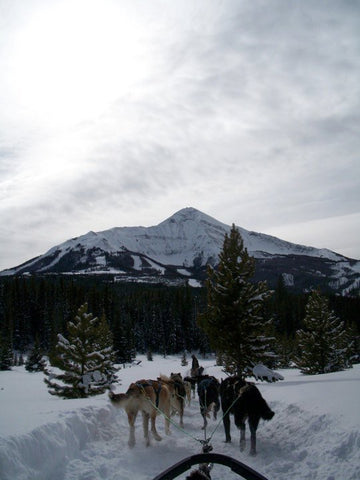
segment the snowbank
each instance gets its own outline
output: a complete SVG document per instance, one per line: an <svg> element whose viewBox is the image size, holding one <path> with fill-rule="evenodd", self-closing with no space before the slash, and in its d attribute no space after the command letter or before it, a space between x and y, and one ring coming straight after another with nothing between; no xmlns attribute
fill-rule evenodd
<svg viewBox="0 0 360 480"><path fill-rule="evenodd" d="M89 442L106 439L114 421L114 410L107 406L102 408L96 407L83 408L60 421L48 423L32 430L28 434L15 435L0 439L0 478L4 480L16 479L59 480L64 478L66 466L69 461L79 456L81 452Z"/></svg>
<svg viewBox="0 0 360 480"><path fill-rule="evenodd" d="M165 437L163 419L158 419L158 429L165 439L161 442L155 442L147 449L144 444L140 417L137 421L136 434L137 445L131 450L127 447L128 427L125 413L112 407L106 395L80 400L64 400L48 395L42 374L27 373L22 367L16 367L12 372L0 372L0 479L6 480L149 480L172 464L189 455L200 452L201 446L197 439L204 439L197 397L186 409L184 419L186 434L173 425L171 437ZM262 422L258 429L258 455L254 458L249 456L248 447L245 452L239 452L238 435L232 425L233 443L225 445L222 421L209 420L207 435L213 435L211 442L216 452L232 456L256 469L271 480L321 480L358 480L360 476L360 417L358 404L360 396L360 364L348 371L316 376L303 376L296 370L281 370L284 381L273 383L257 383L258 387L276 414L271 422ZM165 359L155 356L152 363L141 357L142 364L119 371L122 385L115 390L124 392L131 381L143 378L154 378L161 373L180 372L187 375L190 366L182 367L180 358L170 357ZM212 472L213 480L239 478L225 467L215 466ZM207 374L225 377L212 360L200 360Z"/></svg>

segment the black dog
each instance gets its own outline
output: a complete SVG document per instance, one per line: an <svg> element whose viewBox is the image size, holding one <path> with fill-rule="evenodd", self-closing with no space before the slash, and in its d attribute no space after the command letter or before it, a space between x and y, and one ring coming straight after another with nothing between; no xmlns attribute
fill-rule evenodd
<svg viewBox="0 0 360 480"><path fill-rule="evenodd" d="M220 385L218 381L215 377L207 375L201 375L197 377L198 393L200 406L200 410L202 417L203 415L204 423L203 430L207 425L207 417L209 417L210 412L212 409L214 419L218 418L217 417L217 413L220 408L219 393L219 389Z"/></svg>
<svg viewBox="0 0 360 480"><path fill-rule="evenodd" d="M184 377L184 381L186 381L190 383L191 384L192 398L195 398L195 391L199 376L202 376L203 370L204 372L204 367L200 366L193 369L195 370L191 369L191 376L188 376Z"/></svg>
<svg viewBox="0 0 360 480"><path fill-rule="evenodd" d="M201 464L198 469L191 472L186 478L186 480L211 480L210 472L212 468L212 464Z"/></svg>
<svg viewBox="0 0 360 480"><path fill-rule="evenodd" d="M251 436L251 442L250 455L256 455L256 432L260 418L267 420L271 420L275 414L270 408L255 385L245 381L240 377L229 377L220 384L220 392L223 415L223 421L225 432L225 442L231 442L230 429L230 413L234 415L235 424L240 430L240 451L243 451L245 447L245 421L248 420Z"/></svg>

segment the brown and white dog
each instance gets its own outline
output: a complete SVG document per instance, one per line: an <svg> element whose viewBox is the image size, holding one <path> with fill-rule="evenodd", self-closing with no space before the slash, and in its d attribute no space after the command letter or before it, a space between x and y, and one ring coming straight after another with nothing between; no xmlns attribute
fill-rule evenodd
<svg viewBox="0 0 360 480"><path fill-rule="evenodd" d="M170 378L174 380L182 383L185 389L185 397L187 401L187 405L190 406L191 404L191 384L189 381L185 381L182 376L181 373L171 373L170 376Z"/></svg>
<svg viewBox="0 0 360 480"><path fill-rule="evenodd" d="M171 373L170 378L166 376L161 374L158 379L167 385L171 393L171 400L172 414L178 413L180 418L180 425L183 429L184 426L183 421L186 393L185 386L182 377L180 373Z"/></svg>
<svg viewBox="0 0 360 480"><path fill-rule="evenodd" d="M187 405L190 406L191 404L191 383L187 381L184 380L184 384L186 393Z"/></svg>
<svg viewBox="0 0 360 480"><path fill-rule="evenodd" d="M171 393L169 387L163 382L156 380L148 380L142 379L131 384L126 393L116 394L110 390L109 397L113 405L119 408L123 408L127 414L129 426L129 436L128 445L132 448L135 444L135 422L138 412L141 411L143 419L143 429L146 446L150 446L149 427L149 418L151 422L151 432L155 440L160 441L162 438L158 433L156 429L156 417L161 411L164 415L165 421L165 434L170 435L169 421L171 410Z"/></svg>

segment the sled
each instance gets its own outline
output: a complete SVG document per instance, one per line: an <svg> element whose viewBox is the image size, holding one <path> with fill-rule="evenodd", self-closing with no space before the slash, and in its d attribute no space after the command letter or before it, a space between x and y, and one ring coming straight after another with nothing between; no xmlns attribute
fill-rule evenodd
<svg viewBox="0 0 360 480"><path fill-rule="evenodd" d="M226 455L214 453L202 453L190 456L184 459L172 466L153 478L153 480L173 480L193 466L200 464L220 464L229 467L234 473L247 480L268 480L268 479L245 464Z"/></svg>

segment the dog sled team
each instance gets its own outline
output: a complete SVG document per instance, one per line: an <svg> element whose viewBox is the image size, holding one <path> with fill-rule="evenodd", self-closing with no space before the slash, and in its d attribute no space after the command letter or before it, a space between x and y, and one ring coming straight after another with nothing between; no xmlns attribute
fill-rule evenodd
<svg viewBox="0 0 360 480"><path fill-rule="evenodd" d="M161 437L156 428L156 417L162 414L165 424L165 434L170 434L170 419L176 412L179 416L179 428L184 428L183 419L185 404L190 405L191 399L195 397L196 386L199 401L200 411L203 418L203 429L207 427L207 419L212 411L215 420L221 405L223 422L225 433L225 442L231 442L230 427L230 415L233 415L235 424L240 430L240 451L245 450L245 422L248 421L250 433L250 454L256 455L256 432L260 419L271 420L274 414L255 385L245 381L241 377L231 376L220 382L213 376L204 375L204 369L200 366L196 356L192 354L192 364L190 375L183 378L180 373L171 373L170 376L161 375L155 380L141 379L131 384L126 393L119 393L109 392L109 398L114 406L124 409L128 417L129 429L129 438L128 443L131 448L135 445L135 421L140 411L142 415L144 436L146 445L150 446L149 421L151 434L155 440L160 441Z"/></svg>

